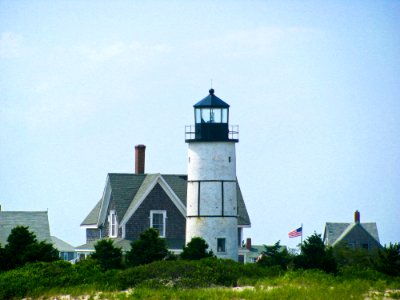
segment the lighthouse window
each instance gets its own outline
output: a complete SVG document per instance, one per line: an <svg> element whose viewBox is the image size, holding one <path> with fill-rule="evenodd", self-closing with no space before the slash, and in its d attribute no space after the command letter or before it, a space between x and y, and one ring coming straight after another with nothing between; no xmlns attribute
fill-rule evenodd
<svg viewBox="0 0 400 300"><path fill-rule="evenodd" d="M226 239L224 238L218 238L217 241L217 252L226 252L226 248L225 245Z"/></svg>
<svg viewBox="0 0 400 300"><path fill-rule="evenodd" d="M211 119L212 121L210 122L221 123L221 109L217 109L213 108L215 109L211 109Z"/></svg>
<svg viewBox="0 0 400 300"><path fill-rule="evenodd" d="M209 123L214 121L211 121L211 117L210 110L209 108L204 108L200 111L202 112L201 121L203 123Z"/></svg>
<svg viewBox="0 0 400 300"><path fill-rule="evenodd" d="M222 123L228 123L228 109L224 108L222 110Z"/></svg>
<svg viewBox="0 0 400 300"><path fill-rule="evenodd" d="M201 123L201 109L195 109L195 122L197 123Z"/></svg>
<svg viewBox="0 0 400 300"><path fill-rule="evenodd" d="M151 211L150 214L150 227L151 227L155 229L159 232L160 237L165 238L165 233L166 215L166 211Z"/></svg>

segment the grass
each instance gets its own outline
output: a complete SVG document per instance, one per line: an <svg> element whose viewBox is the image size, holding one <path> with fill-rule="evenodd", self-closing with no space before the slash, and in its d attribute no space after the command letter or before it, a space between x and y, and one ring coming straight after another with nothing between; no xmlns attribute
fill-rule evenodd
<svg viewBox="0 0 400 300"><path fill-rule="evenodd" d="M31 264L18 269L0 273L0 299L20 299L26 297L37 299L60 299L59 295L71 295L73 299L83 299L80 295L86 295L84 299L243 299L331 299L335 300L346 299L400 299L400 277L389 276L370 269L344 268L337 275L329 274L317 270L297 271L284 271L279 268L268 268L256 265L241 265L232 261L226 261L214 259L208 259L200 261L162 261L123 270L102 271L94 261L85 261L74 266L64 262L42 263Z"/></svg>
<svg viewBox="0 0 400 300"><path fill-rule="evenodd" d="M318 271L299 271L295 272L288 272L281 276L260 278L250 286L234 287L183 288L175 287L161 287L157 284L152 288L151 284L141 285L126 291L110 292L97 292L92 289L87 290L75 287L76 289L64 290L62 294L69 294L74 296L81 295L89 295L91 299L163 299L266 299L325 299L329 300L352 299L400 299L400 278L394 278L390 280L368 278L348 278L326 274ZM60 295L60 293L49 292L42 296L46 298L56 295Z"/></svg>

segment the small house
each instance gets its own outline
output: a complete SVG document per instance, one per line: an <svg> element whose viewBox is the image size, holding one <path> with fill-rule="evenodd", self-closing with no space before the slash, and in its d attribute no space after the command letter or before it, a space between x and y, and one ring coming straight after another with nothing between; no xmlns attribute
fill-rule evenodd
<svg viewBox="0 0 400 300"><path fill-rule="evenodd" d="M323 238L324 244L332 247L343 246L347 247L351 249L365 249L371 251L378 249L382 247L379 241L379 237L376 222L360 223L360 212L355 210L354 217L354 222L350 223L326 223Z"/></svg>

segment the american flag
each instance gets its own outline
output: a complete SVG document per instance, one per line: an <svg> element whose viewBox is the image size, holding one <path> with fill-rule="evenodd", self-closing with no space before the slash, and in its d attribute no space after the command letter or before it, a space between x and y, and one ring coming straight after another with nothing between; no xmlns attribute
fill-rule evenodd
<svg viewBox="0 0 400 300"><path fill-rule="evenodd" d="M300 227L296 229L289 232L288 234L289 238L294 238L300 236L302 236L302 227Z"/></svg>

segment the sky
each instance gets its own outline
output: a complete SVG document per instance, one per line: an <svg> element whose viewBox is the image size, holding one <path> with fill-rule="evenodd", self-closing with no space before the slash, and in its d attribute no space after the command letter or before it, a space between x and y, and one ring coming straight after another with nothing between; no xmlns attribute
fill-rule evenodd
<svg viewBox="0 0 400 300"><path fill-rule="evenodd" d="M79 225L101 197L108 173L134 173L134 145L146 144L146 173L187 174L187 145L184 139L184 126L194 124L193 105L208 95L211 84L219 98L230 104L230 124L239 126L239 142L236 146L237 175L252 223L251 229L244 229L244 238L251 237L253 244L272 244L279 240L290 247L298 245L301 238L289 239L287 233L303 224L304 238L316 232L323 234L325 222L353 222L355 209L361 212L361 222L376 222L382 245L400 240L400 1L100 1L16 1L0 0L0 203L3 211L48 211L51 234L75 246L85 243L85 230Z"/></svg>

